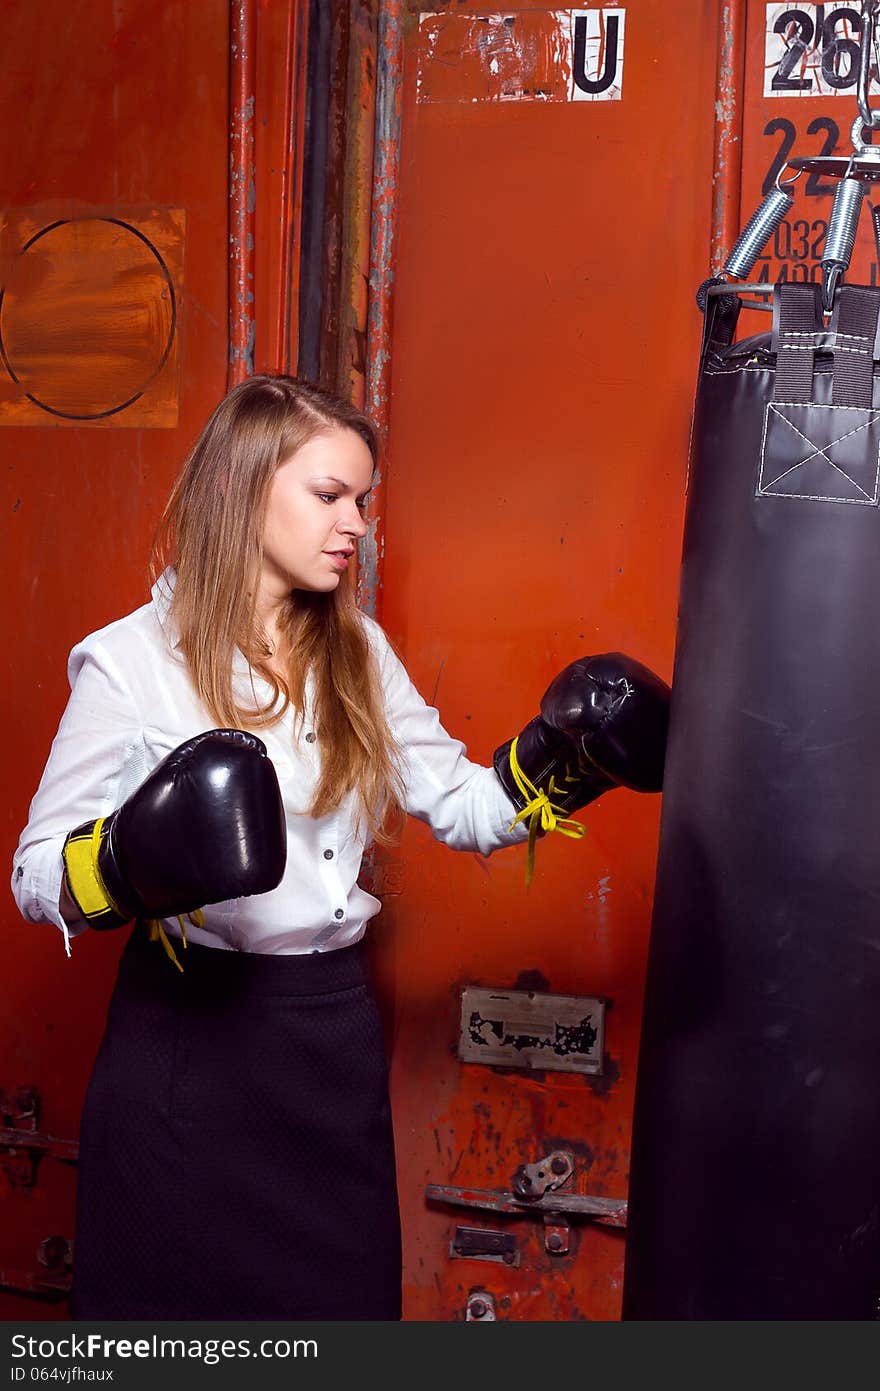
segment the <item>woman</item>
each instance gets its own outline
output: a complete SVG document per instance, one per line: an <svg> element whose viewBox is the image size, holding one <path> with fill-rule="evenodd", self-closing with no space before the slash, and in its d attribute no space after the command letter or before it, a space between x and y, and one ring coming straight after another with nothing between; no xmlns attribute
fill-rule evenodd
<svg viewBox="0 0 880 1391"><path fill-rule="evenodd" d="M400 1234L385 1057L361 939L381 904L356 884L365 846L391 843L406 812L418 816L450 847L488 853L550 829L583 830L560 818L614 786L660 787L668 691L647 669L619 655L573 664L548 691L541 716L496 752L494 769L472 763L415 690L380 627L356 608L351 570L378 455L375 428L361 412L317 386L265 375L238 385L212 413L174 486L158 533L151 602L80 642L69 656L71 694L14 860L13 889L25 919L54 922L69 941L84 930L135 923L124 951L83 1113L71 1312L75 1318L399 1319Z"/></svg>

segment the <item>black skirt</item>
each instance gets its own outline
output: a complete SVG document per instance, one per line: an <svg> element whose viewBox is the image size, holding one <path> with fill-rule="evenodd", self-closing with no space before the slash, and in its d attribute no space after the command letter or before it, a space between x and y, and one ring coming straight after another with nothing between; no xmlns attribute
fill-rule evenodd
<svg viewBox="0 0 880 1391"><path fill-rule="evenodd" d="M82 1119L71 1313L74 1319L214 1319L399 1320L401 1283L400 1227L384 1045L363 945L307 955L266 955L174 944L185 971L181 974L142 925L135 926L123 952L104 1035L87 1091Z"/></svg>

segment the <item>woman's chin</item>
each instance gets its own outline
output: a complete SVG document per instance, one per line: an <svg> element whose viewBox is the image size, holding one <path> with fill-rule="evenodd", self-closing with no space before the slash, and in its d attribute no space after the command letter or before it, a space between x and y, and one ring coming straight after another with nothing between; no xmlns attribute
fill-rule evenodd
<svg viewBox="0 0 880 1391"><path fill-rule="evenodd" d="M293 591L297 590L317 593L324 592L333 592L339 585L342 574L330 574L325 576L317 577L309 580L301 579L295 580L292 586Z"/></svg>

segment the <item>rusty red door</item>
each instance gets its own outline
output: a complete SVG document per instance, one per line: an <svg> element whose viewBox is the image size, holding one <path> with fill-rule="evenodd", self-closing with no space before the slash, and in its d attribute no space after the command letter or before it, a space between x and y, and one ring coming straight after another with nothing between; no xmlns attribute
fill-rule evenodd
<svg viewBox="0 0 880 1391"><path fill-rule="evenodd" d="M547 682L565 665L585 653L624 650L670 677L694 360L701 327L693 293L708 271L713 201L714 108L720 5L648 0L637 7L565 10L528 3L514 13L476 3L407 13L405 29L382 618L422 691L480 763L531 718ZM619 790L584 810L582 842L552 836L538 846L535 882L525 891L525 853L452 854L415 823L407 829L380 924L376 957L393 1017L393 1073L405 1230L407 1318L616 1319L619 1315L631 1111L660 801ZM573 1071L545 1044L525 1047L523 1019L540 1009L535 1036L584 1018L605 1029L598 1057L581 1049ZM473 1192L515 1195L527 1179L562 1209L504 1211ZM516 1040L488 1065L470 1044L474 1017ZM598 1199L599 1220L582 1212L589 1198Z"/></svg>

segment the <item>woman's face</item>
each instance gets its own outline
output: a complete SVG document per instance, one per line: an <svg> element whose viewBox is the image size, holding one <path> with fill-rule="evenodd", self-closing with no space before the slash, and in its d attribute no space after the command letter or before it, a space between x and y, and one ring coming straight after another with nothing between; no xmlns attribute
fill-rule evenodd
<svg viewBox="0 0 880 1391"><path fill-rule="evenodd" d="M262 594L265 599L281 599L295 588L325 592L335 589L352 560L358 540L367 533L363 512L374 472L370 450L359 435L346 427L333 427L315 436L277 468L270 485L263 537Z"/></svg>

